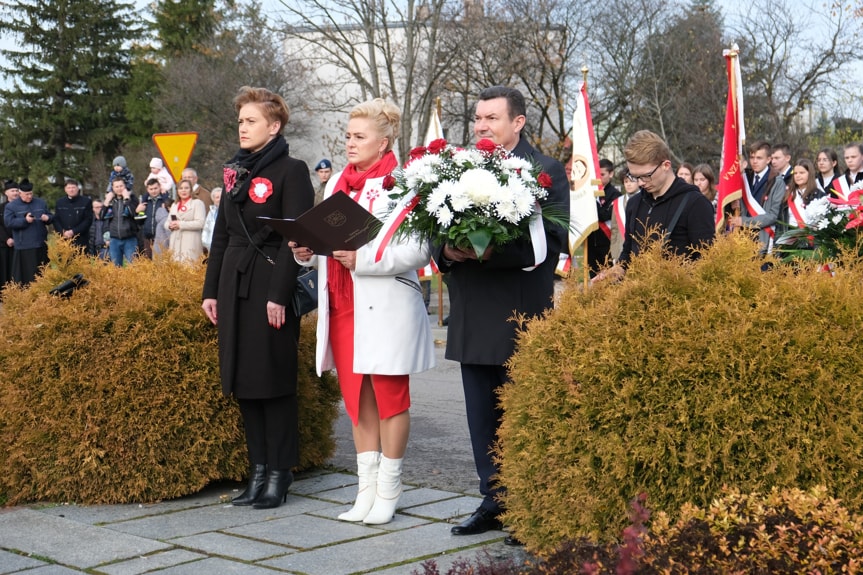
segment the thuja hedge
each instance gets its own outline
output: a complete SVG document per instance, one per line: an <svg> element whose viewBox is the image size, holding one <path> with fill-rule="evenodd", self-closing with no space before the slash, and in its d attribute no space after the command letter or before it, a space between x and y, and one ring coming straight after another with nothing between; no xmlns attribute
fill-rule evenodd
<svg viewBox="0 0 863 575"><path fill-rule="evenodd" d="M654 509L673 514L687 504L706 506L726 485L745 493L796 487L806 489L820 485L855 511L863 506L863 387L860 382L863 264L850 260L832 276L807 265L777 265L764 272L757 244L742 236L721 237L695 264L662 258L655 248L635 260L623 282L596 286L586 291L570 284L558 307L520 334L518 351L510 363L512 381L500 395L505 411L500 437L501 477L509 489L506 520L531 549L544 554L566 539L612 540L621 533L629 500L645 491Z"/></svg>
<svg viewBox="0 0 863 575"><path fill-rule="evenodd" d="M51 243L51 263L29 289L7 288L0 313L0 470L0 499L12 503L31 501L68 501L94 504L154 501L193 493L215 480L244 478L248 467L240 414L234 400L223 398L219 382L216 331L199 308L204 266L180 264L167 259L143 260L121 269L79 255L65 240ZM338 386L333 377L317 378L314 368L314 323L307 317L302 324L299 382L301 469L323 464L334 452L333 423L337 416ZM53 287L80 272L89 283L66 299L49 294Z"/></svg>

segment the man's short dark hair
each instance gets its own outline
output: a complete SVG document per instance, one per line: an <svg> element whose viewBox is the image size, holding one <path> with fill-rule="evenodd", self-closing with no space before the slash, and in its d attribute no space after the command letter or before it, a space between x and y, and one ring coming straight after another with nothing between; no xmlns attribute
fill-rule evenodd
<svg viewBox="0 0 863 575"><path fill-rule="evenodd" d="M479 100L483 101L501 98L507 99L507 106L510 119L513 119L519 116L526 116L526 106L524 97L520 91L514 88L503 86L492 86L482 90L479 95Z"/></svg>
<svg viewBox="0 0 863 575"><path fill-rule="evenodd" d="M760 150L764 150L768 157L771 153L771 146L768 142L761 140L756 141L750 145L748 151L749 155L752 155L756 153Z"/></svg>
<svg viewBox="0 0 863 575"><path fill-rule="evenodd" d="M789 145L784 143L780 143L773 146L772 150L773 152L780 151L786 156L791 156L791 150Z"/></svg>
<svg viewBox="0 0 863 575"><path fill-rule="evenodd" d="M155 178L151 178L146 181L145 186L149 187L156 184L160 184L159 180Z"/></svg>
<svg viewBox="0 0 863 575"><path fill-rule="evenodd" d="M599 168L604 169L609 172L614 173L614 164L610 159L604 158L599 160Z"/></svg>
<svg viewBox="0 0 863 575"><path fill-rule="evenodd" d="M846 150L855 147L857 147L858 151L862 154L863 154L863 143L849 143L844 146L845 151Z"/></svg>

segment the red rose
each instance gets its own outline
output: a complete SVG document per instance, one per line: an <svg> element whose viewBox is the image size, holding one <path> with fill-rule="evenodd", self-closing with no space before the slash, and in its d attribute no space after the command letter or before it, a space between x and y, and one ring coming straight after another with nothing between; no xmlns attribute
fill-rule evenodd
<svg viewBox="0 0 863 575"><path fill-rule="evenodd" d="M542 172L538 175L537 180L539 184L542 188L550 188L552 184L552 178L546 172Z"/></svg>
<svg viewBox="0 0 863 575"><path fill-rule="evenodd" d="M396 183L395 178L391 174L387 174L384 178L382 184L383 189L390 191L395 187Z"/></svg>
<svg viewBox="0 0 863 575"><path fill-rule="evenodd" d="M489 153L494 151L498 146L492 141L488 139L482 139L477 142L476 147L478 151Z"/></svg>
<svg viewBox="0 0 863 575"><path fill-rule="evenodd" d="M419 158L426 154L427 148L423 146L419 146L414 148L409 152L409 156L411 160Z"/></svg>
<svg viewBox="0 0 863 575"><path fill-rule="evenodd" d="M428 151L433 154L439 154L447 146L447 142L444 138L436 139L429 143L428 147Z"/></svg>

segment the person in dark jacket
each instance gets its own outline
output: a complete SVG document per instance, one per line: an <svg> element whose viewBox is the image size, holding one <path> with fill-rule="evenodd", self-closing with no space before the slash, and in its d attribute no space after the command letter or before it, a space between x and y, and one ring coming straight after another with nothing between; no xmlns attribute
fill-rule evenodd
<svg viewBox="0 0 863 575"><path fill-rule="evenodd" d="M627 178L640 184L641 190L628 203L626 209L626 233L618 264L596 276L593 281L600 281L607 277L622 277L632 257L638 254L650 241L665 237L665 248L676 255L697 258L699 249L712 243L715 237L714 211L711 203L695 185L686 183L673 172L671 161L671 153L666 143L656 134L646 129L635 133L625 145L624 154L629 172Z"/></svg>
<svg viewBox="0 0 863 575"><path fill-rule="evenodd" d="M445 357L460 364L469 431L482 500L480 505L469 518L450 530L455 535L473 535L503 527L500 516L503 510L500 498L506 491L497 480L498 469L491 452L502 417L496 391L509 380L505 363L514 352L516 333L523 323L512 320L513 316L535 317L552 307L553 283L559 254L569 249L567 229L545 222L543 231L547 248L545 258L537 262L532 240L527 237L499 246L480 261L472 250L462 250L447 244L435 248L432 253L441 271L449 275L448 284L451 304ZM489 139L518 157L539 164L550 177L552 184L542 208L569 215L569 185L563 164L536 151L521 133L526 121L526 107L523 95L514 88L495 86L482 90L476 106L474 132L476 139ZM507 543L518 544L517 540L508 538Z"/></svg>
<svg viewBox="0 0 863 575"><path fill-rule="evenodd" d="M104 205L101 200L96 199L92 201L93 219L88 235L88 239L87 254L98 258L102 260L108 260L109 258L107 241L110 236L108 229L108 220L103 219L103 209Z"/></svg>
<svg viewBox="0 0 863 575"><path fill-rule="evenodd" d="M0 217L0 293L7 282L12 281L12 265L14 253L14 240L11 231L7 229L3 217ZM5 210L5 206L19 197L18 183L12 180L6 180L4 183L4 196L0 198L0 210Z"/></svg>
<svg viewBox="0 0 863 575"><path fill-rule="evenodd" d="M115 179L112 183L112 191L107 194L104 201L103 218L109 219L109 226L110 237L109 250L110 258L115 266L122 267L124 258L129 263L133 262L137 249L137 223L135 219L135 210L138 205L137 197L127 187L123 179Z"/></svg>
<svg viewBox="0 0 863 575"><path fill-rule="evenodd" d="M291 469L299 464L297 380L297 361L300 319L290 306L299 268L287 241L257 217L295 218L313 206L314 193L307 164L289 155L288 145L281 133L289 119L288 107L280 96L264 88L242 87L233 103L237 112L240 149L224 168L224 191L214 230L203 291L202 307L209 320L218 327L220 372L223 394L237 398L243 420L250 465L248 488L231 502L235 505L250 505L256 508L272 508L281 504L293 479Z"/></svg>
<svg viewBox="0 0 863 575"><path fill-rule="evenodd" d="M163 193L161 184L157 178L149 178L146 183L147 195L142 198L140 203L136 209L140 223L140 232L142 236L143 254L152 260L153 254L153 244L156 236L158 224L156 214L160 207L164 207L169 198L169 195Z"/></svg>
<svg viewBox="0 0 863 575"><path fill-rule="evenodd" d="M586 240L587 246L587 260L590 276L594 277L604 265L608 263L611 246L611 222L613 214L614 201L621 196L621 192L615 187L611 181L614 174L614 164L609 160L604 158L599 161L599 175L603 185L603 196L596 198L598 221L598 228L589 234Z"/></svg>
<svg viewBox="0 0 863 575"><path fill-rule="evenodd" d="M46 202L42 199L34 196L32 183L25 178L20 182L18 199L7 204L4 210L4 221L6 228L12 232L14 244L12 271L12 281L27 285L34 280L40 266L48 262L47 243L48 226L53 220L53 215L49 212Z"/></svg>
<svg viewBox="0 0 863 575"><path fill-rule="evenodd" d="M55 230L65 238L71 240L74 245L86 250L89 237L89 229L93 219L92 202L90 198L81 194L80 187L77 181L71 179L66 181L64 188L66 196L59 199L56 204L53 223Z"/></svg>

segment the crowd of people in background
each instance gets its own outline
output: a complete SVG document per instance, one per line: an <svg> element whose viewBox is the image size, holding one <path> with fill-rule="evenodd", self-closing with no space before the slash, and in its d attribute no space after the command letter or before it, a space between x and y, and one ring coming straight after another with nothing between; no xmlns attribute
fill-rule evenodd
<svg viewBox="0 0 863 575"><path fill-rule="evenodd" d="M162 254L169 254L178 261L197 261L207 253L221 194L221 186L211 191L199 185L197 171L192 168L183 169L180 181L176 184L160 158L153 158L141 194L134 193L135 177L123 156L113 158L104 196L85 194L82 185L74 179L67 179L64 184L65 195L57 200L53 211L26 177L19 182L8 178L3 185L4 190L0 205L0 290L8 281L26 285L34 280L40 267L48 262L47 240L50 232L54 232L88 255L121 267L139 257L153 258Z"/></svg>
<svg viewBox="0 0 863 575"><path fill-rule="evenodd" d="M735 200L723 207L726 233L742 227L758 235L763 254L771 251L776 237L790 228L803 227L806 223L802 215L811 201L826 196L844 198L855 185L863 185L863 143L850 143L841 148L841 154L831 147L821 148L812 159L810 154L803 154L794 162L791 147L782 143L774 145L760 139L748 146L747 155L742 160L749 201ZM603 267L619 262L623 247L626 207L633 196L644 188L644 181L633 181L626 166L614 174L614 163L604 158L599 163L599 175L604 187L604 195L596 200L599 227L585 239L590 277L595 277ZM677 179L696 187L713 205L714 213L718 208L717 172L707 162L694 165L685 161L678 164L674 173ZM620 192L614 183L615 179L623 184L624 193Z"/></svg>

